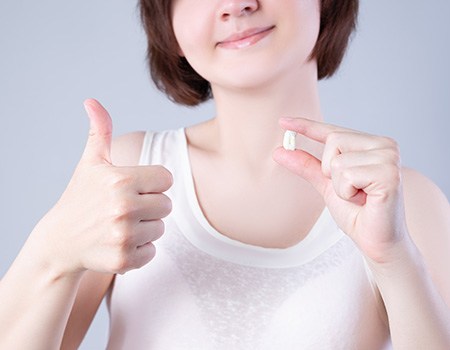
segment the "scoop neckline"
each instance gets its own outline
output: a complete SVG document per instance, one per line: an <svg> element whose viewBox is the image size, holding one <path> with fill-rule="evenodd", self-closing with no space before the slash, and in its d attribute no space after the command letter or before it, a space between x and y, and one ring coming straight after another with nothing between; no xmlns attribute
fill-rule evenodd
<svg viewBox="0 0 450 350"><path fill-rule="evenodd" d="M188 143L185 126L178 130L179 138L181 174L187 207L190 210L184 210L181 214L190 225L183 225L183 234L196 247L206 253L230 262L249 266L271 268L283 268L292 267L304 264L312 260L324 252L340 240L344 234L337 226L326 206L308 233L303 239L294 245L286 248L269 248L248 244L228 237L218 231L207 219L202 210L196 193L189 153Z"/></svg>

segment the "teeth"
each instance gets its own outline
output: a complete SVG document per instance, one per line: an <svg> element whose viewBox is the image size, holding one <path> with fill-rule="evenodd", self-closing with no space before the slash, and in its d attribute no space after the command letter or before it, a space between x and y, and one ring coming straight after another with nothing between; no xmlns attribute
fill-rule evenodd
<svg viewBox="0 0 450 350"><path fill-rule="evenodd" d="M297 133L293 131L289 130L286 130L283 141L283 146L286 150L290 150L292 151L296 149L296 137Z"/></svg>

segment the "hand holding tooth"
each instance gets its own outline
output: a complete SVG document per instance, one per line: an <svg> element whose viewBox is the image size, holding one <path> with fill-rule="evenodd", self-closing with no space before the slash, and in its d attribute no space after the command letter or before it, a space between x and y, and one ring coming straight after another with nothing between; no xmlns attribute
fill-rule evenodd
<svg viewBox="0 0 450 350"><path fill-rule="evenodd" d="M397 144L389 138L370 135L351 130L302 118L281 118L280 123L281 127L292 132L286 132L284 146L274 151L274 160L310 182L323 197L330 212L341 229L351 237L367 257L377 261L383 260L389 250L404 237L406 230L402 194L400 158ZM324 150L321 161L305 151L293 148L292 139L297 133L324 144Z"/></svg>
<svg viewBox="0 0 450 350"><path fill-rule="evenodd" d="M136 166L122 167L113 165L111 161L111 147L112 123L107 111L96 100L87 100L84 104L90 120L90 131L85 150L72 178L67 188L56 205L41 221L38 226L45 235L48 246L53 248L52 256L61 262L61 269L69 272L82 271L87 269L101 272L122 273L142 266L152 259L155 253L152 242L163 234L164 226L162 219L171 212L171 200L163 193L172 186L172 176L163 166Z"/></svg>

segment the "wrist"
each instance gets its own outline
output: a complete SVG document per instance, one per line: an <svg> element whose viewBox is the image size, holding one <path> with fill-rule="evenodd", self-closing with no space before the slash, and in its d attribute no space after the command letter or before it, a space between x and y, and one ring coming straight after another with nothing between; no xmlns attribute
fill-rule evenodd
<svg viewBox="0 0 450 350"><path fill-rule="evenodd" d="M384 278L402 278L413 273L423 270L424 266L423 259L415 244L407 233L406 233L401 240L390 246L384 253L382 259L375 260L365 257L368 265L375 277Z"/></svg>
<svg viewBox="0 0 450 350"><path fill-rule="evenodd" d="M50 230L46 229L42 223L39 223L33 230L25 244L23 249L23 253L34 269L47 275L50 280L56 281L62 279L68 279L79 280L84 275L85 269L72 263L69 254L64 253L66 249L63 248L64 242L57 242L54 238L55 235L52 235Z"/></svg>

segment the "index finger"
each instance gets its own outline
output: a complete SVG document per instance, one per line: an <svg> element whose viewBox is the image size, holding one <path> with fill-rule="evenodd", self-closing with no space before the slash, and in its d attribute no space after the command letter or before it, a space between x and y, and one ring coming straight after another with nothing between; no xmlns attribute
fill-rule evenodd
<svg viewBox="0 0 450 350"><path fill-rule="evenodd" d="M287 130L291 130L303 135L318 142L325 143L327 139L330 134L335 132L354 131L349 129L348 129L325 123L305 118L290 118L284 117L279 119L279 123L282 128Z"/></svg>
<svg viewBox="0 0 450 350"><path fill-rule="evenodd" d="M120 167L121 170L129 175L129 178L132 179L132 184L137 192L141 194L161 193L166 191L172 186L173 182L173 177L171 173L164 167L160 165L148 165L144 166L132 166Z"/></svg>

